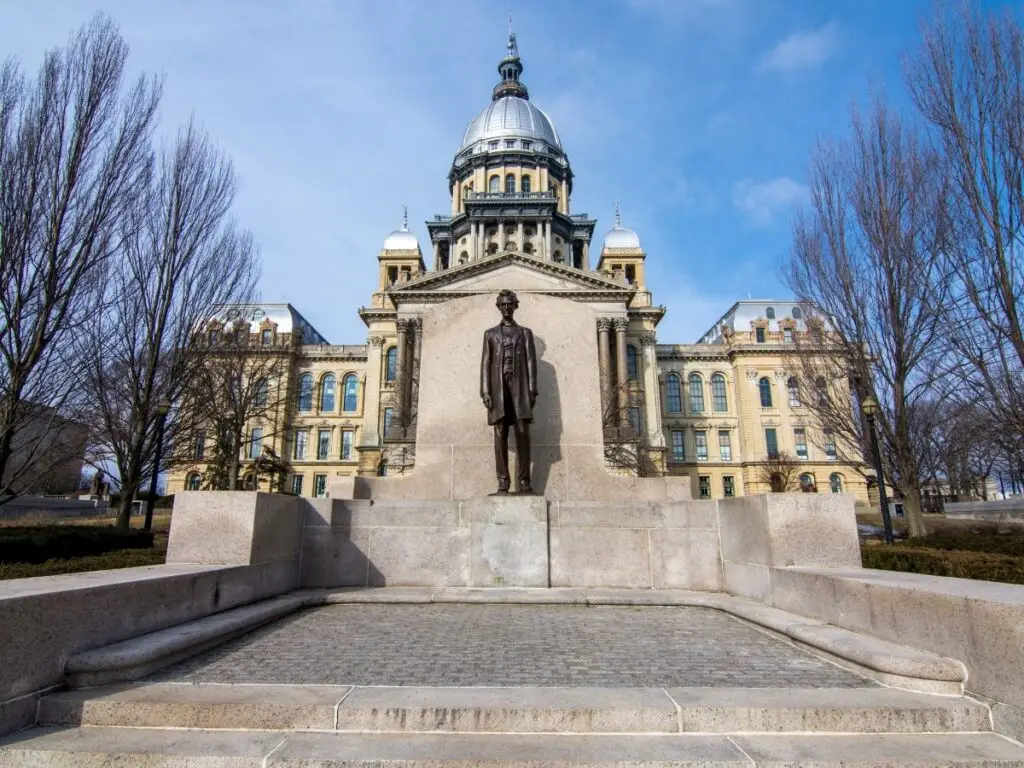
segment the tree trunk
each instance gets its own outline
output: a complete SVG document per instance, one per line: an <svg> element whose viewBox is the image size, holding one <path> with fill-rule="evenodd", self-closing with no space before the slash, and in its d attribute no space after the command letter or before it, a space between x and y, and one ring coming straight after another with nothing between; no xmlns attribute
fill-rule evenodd
<svg viewBox="0 0 1024 768"><path fill-rule="evenodd" d="M903 490L904 496L904 510L908 526L908 532L910 537L919 537L927 535L927 530L924 521L921 507L920 490L916 488L912 489L907 489Z"/></svg>
<svg viewBox="0 0 1024 768"><path fill-rule="evenodd" d="M133 484L122 484L122 488L120 498L117 518L116 527L124 530L130 528L132 505L135 498L137 482Z"/></svg>

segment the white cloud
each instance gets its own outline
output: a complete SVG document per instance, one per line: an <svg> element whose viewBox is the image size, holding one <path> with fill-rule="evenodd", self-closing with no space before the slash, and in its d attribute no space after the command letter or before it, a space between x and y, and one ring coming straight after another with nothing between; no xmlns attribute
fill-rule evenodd
<svg viewBox="0 0 1024 768"><path fill-rule="evenodd" d="M774 223L779 214L790 210L808 198L808 188L788 177L779 177L768 181L756 182L750 179L743 179L735 184L733 190L733 202L736 208L745 215L754 224L762 226Z"/></svg>
<svg viewBox="0 0 1024 768"><path fill-rule="evenodd" d="M763 71L781 71L786 72L819 66L833 55L839 44L838 25L834 22L830 22L818 29L795 32L781 41L765 54L758 68Z"/></svg>

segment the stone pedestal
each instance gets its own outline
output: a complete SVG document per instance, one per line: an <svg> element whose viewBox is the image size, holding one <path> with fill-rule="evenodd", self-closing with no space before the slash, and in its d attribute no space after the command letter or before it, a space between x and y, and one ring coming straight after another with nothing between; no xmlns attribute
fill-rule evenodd
<svg viewBox="0 0 1024 768"><path fill-rule="evenodd" d="M462 505L470 526L470 587L549 587L548 556L548 505L543 497L510 495L469 499Z"/></svg>

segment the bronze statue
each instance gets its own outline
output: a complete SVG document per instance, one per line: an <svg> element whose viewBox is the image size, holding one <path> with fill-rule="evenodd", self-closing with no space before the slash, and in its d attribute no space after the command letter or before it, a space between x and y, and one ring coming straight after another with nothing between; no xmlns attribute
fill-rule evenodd
<svg viewBox="0 0 1024 768"><path fill-rule="evenodd" d="M488 424L494 427L495 457L499 494L506 494L511 486L508 465L508 438L509 426L514 430L518 460L518 473L516 487L518 493L532 493L530 474L530 425L533 419L533 408L538 394L536 353L532 331L514 322L513 315L520 302L512 290L502 290L498 295L496 304L502 316L501 322L484 333L481 367L481 396L488 413Z"/></svg>

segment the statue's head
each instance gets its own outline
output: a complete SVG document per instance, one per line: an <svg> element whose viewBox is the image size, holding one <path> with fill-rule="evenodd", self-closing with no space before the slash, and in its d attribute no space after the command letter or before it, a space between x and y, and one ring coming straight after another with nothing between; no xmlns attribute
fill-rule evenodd
<svg viewBox="0 0 1024 768"><path fill-rule="evenodd" d="M497 296L496 305L504 319L512 319L515 309L519 307L519 302L515 292L504 288Z"/></svg>

